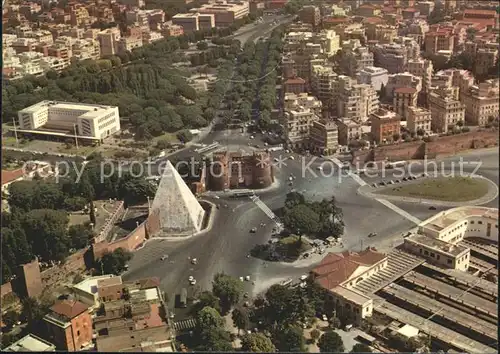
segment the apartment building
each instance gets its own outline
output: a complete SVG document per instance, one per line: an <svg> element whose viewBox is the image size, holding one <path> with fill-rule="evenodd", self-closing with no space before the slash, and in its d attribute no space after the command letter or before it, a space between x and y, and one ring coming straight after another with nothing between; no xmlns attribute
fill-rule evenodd
<svg viewBox="0 0 500 354"><path fill-rule="evenodd" d="M317 154L327 155L331 155L337 151L338 145L338 128L335 122L322 119L318 121L314 121L310 129L310 150Z"/></svg>
<svg viewBox="0 0 500 354"><path fill-rule="evenodd" d="M56 348L60 350L73 352L82 350L92 342L93 329L92 328L92 320L88 310L89 306L77 301L65 300L61 300L51 307L49 312L43 319L48 335L50 342L55 344Z"/></svg>
<svg viewBox="0 0 500 354"><path fill-rule="evenodd" d="M337 120L338 132L338 141L339 145L346 146L348 145L350 141L360 139L362 136L362 126L357 122L351 119L347 118L340 118Z"/></svg>
<svg viewBox="0 0 500 354"><path fill-rule="evenodd" d="M374 67L374 57L373 53L369 51L368 47L357 47L353 49L345 51L342 57L340 64L341 69L349 76L355 77L358 72L368 67ZM345 48L343 45L343 49Z"/></svg>
<svg viewBox="0 0 500 354"><path fill-rule="evenodd" d="M312 39L313 43L317 43L321 45L322 53L329 57L335 55L340 49L340 36L333 30L323 30L314 35Z"/></svg>
<svg viewBox="0 0 500 354"><path fill-rule="evenodd" d="M192 12L196 12L202 14L213 14L215 17L215 27L228 27L232 25L235 20L243 18L249 14L249 1L234 1L230 2L226 1L217 1L209 3L203 5L199 8L189 10Z"/></svg>
<svg viewBox="0 0 500 354"><path fill-rule="evenodd" d="M359 84L352 78L345 76L339 76L338 100L337 111L338 117L344 117L354 119L363 122L367 121L371 113L375 112L378 108L379 103L377 94L371 85L367 84Z"/></svg>
<svg viewBox="0 0 500 354"><path fill-rule="evenodd" d="M46 135L51 130L58 132L64 131L71 136L77 135L97 140L101 140L120 131L120 123L118 107L66 102L42 101L18 112L18 123L21 130L33 131L43 126Z"/></svg>
<svg viewBox="0 0 500 354"><path fill-rule="evenodd" d="M184 33L183 27L179 25L172 24L168 24L164 23L161 30L162 35L166 38L171 37L177 37L183 35Z"/></svg>
<svg viewBox="0 0 500 354"><path fill-rule="evenodd" d="M431 30L425 34L424 44L425 48L425 52L430 55L438 55L442 51L446 51L452 53L454 50L455 38L453 34L453 30L449 28L438 28L434 30Z"/></svg>
<svg viewBox="0 0 500 354"><path fill-rule="evenodd" d="M292 149L309 149L309 144L310 130L314 121L319 121L320 117L311 110L301 107L296 107L292 109L286 110L284 116L285 120L284 128L287 141L287 146Z"/></svg>
<svg viewBox="0 0 500 354"><path fill-rule="evenodd" d="M432 1L420 1L422 2L418 2L417 6L419 11L421 15L425 16L429 16L429 14L433 12L435 5L436 4Z"/></svg>
<svg viewBox="0 0 500 354"><path fill-rule="evenodd" d="M398 36L398 30L397 26L382 24L367 24L366 31L367 39L376 41L381 44L388 44L392 43Z"/></svg>
<svg viewBox="0 0 500 354"><path fill-rule="evenodd" d="M422 94L425 95L429 92L432 83L433 67L432 61L425 59L419 58L414 59L409 59L405 67L404 71L422 79Z"/></svg>
<svg viewBox="0 0 500 354"><path fill-rule="evenodd" d="M432 89L428 96L428 102L431 113L432 121L432 131L439 133L446 133L455 127L459 121L460 122L465 123L465 105L458 100L459 92L459 87L443 87L441 88Z"/></svg>
<svg viewBox="0 0 500 354"><path fill-rule="evenodd" d="M427 109L419 107L409 107L407 116L406 121L407 119L407 129L412 133L420 135L428 135L432 132L431 128L432 119L431 115L431 111Z"/></svg>
<svg viewBox="0 0 500 354"><path fill-rule="evenodd" d="M399 38L397 42L388 44L377 44L371 47L374 57L375 62L378 66L386 69L390 74L399 73L403 71L409 59L419 57L420 51L418 43L412 39L407 37Z"/></svg>
<svg viewBox="0 0 500 354"><path fill-rule="evenodd" d="M358 83L363 84L368 84L372 86L375 91L380 91L381 87L387 85L388 79L388 70L380 67L366 67L357 74Z"/></svg>
<svg viewBox="0 0 500 354"><path fill-rule="evenodd" d="M97 38L100 44L101 50L101 56L109 56L116 55L119 51L119 43L121 38L120 29L116 28L110 28L100 32L97 34Z"/></svg>
<svg viewBox="0 0 500 354"><path fill-rule="evenodd" d="M475 55L475 64L474 71L476 75L486 75L492 67L495 67L495 64L498 59L498 47L496 48L479 48Z"/></svg>
<svg viewBox="0 0 500 354"><path fill-rule="evenodd" d="M292 109L298 107L302 107L310 110L317 115L320 116L322 115L322 102L315 97L310 95L307 93L297 93L299 94L289 92L285 93L284 100L284 110Z"/></svg>
<svg viewBox="0 0 500 354"><path fill-rule="evenodd" d="M375 112L370 115L371 125L371 134L375 142L379 144L393 141L400 136L401 121L401 117L397 113L390 111L386 109L380 108Z"/></svg>
<svg viewBox="0 0 500 354"><path fill-rule="evenodd" d="M415 88L419 93L422 89L422 79L419 77L411 74L407 72L389 75L388 78L387 84L385 87L385 95L386 99L392 101L394 97L394 89L405 87L406 88Z"/></svg>
<svg viewBox="0 0 500 354"><path fill-rule="evenodd" d="M304 79L303 79L299 77L295 78L291 78L285 81L283 85L284 91L286 93L295 93L297 94L302 93L306 91L306 86L305 88L306 83Z"/></svg>
<svg viewBox="0 0 500 354"><path fill-rule="evenodd" d="M393 97L393 104L394 110L403 120L407 120L408 114L408 107L417 107L418 92L415 88L409 87L399 87L394 90Z"/></svg>
<svg viewBox="0 0 500 354"><path fill-rule="evenodd" d="M474 83L474 79L473 75L469 71L460 69L448 69L439 71L432 77L431 84L431 89L436 87L446 88L455 87L459 89L460 94L467 91Z"/></svg>
<svg viewBox="0 0 500 354"><path fill-rule="evenodd" d="M131 51L136 48L142 47L143 45L143 40L142 36L128 36L126 37L122 37L119 42L118 45L118 53L122 53L127 51Z"/></svg>
<svg viewBox="0 0 500 354"><path fill-rule="evenodd" d="M334 72L332 67L329 67L321 65L313 65L311 68L311 85L312 91L322 102L324 107L327 107L329 111L337 113L337 100L336 98L338 94L338 74Z"/></svg>
<svg viewBox="0 0 500 354"><path fill-rule="evenodd" d="M494 120L499 118L499 79L494 80L490 80L471 86L468 90L460 93L460 100L465 106L465 121L467 125L482 126L492 122Z"/></svg>
<svg viewBox="0 0 500 354"><path fill-rule="evenodd" d="M308 6L304 6L300 11L299 13L299 17L301 22L310 24L315 28L320 24L321 18L320 10L317 6L309 5Z"/></svg>

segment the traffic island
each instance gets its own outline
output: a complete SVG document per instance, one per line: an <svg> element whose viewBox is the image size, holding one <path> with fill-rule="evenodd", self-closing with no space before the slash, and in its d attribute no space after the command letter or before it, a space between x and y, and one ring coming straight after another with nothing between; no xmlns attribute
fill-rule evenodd
<svg viewBox="0 0 500 354"><path fill-rule="evenodd" d="M376 190L368 185L360 188L360 193L366 196L377 199L384 199L395 201L411 202L446 206L479 205L485 204L497 198L498 194L498 186L493 182L486 178L478 176L462 176L458 177L448 177L424 178L413 181L390 185Z"/></svg>

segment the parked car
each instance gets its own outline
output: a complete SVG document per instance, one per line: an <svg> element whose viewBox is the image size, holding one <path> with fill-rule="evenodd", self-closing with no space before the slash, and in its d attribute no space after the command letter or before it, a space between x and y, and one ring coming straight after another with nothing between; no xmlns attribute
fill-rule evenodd
<svg viewBox="0 0 500 354"><path fill-rule="evenodd" d="M258 228L254 227L250 230L250 233L256 233L257 229Z"/></svg>
<svg viewBox="0 0 500 354"><path fill-rule="evenodd" d="M436 210L436 207L432 206L431 207L430 205L429 210Z"/></svg>

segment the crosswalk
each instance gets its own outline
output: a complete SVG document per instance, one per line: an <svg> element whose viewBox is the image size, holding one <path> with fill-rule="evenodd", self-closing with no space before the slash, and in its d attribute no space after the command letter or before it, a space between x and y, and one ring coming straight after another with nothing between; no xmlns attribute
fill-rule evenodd
<svg viewBox="0 0 500 354"><path fill-rule="evenodd" d="M192 318L188 319L187 319L180 321L174 323L174 329L177 331L183 331L192 329L196 327L196 320Z"/></svg>
<svg viewBox="0 0 500 354"><path fill-rule="evenodd" d="M277 215L257 196L253 195L254 196L250 196L250 198L270 219L274 221L280 229L283 225L281 221Z"/></svg>

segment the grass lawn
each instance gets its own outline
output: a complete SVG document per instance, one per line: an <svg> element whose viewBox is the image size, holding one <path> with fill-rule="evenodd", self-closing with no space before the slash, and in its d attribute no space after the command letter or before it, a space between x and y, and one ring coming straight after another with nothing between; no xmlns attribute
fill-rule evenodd
<svg viewBox="0 0 500 354"><path fill-rule="evenodd" d="M77 150L76 146L72 146L68 148L64 145L63 145L57 150L61 153L78 155L83 156L87 156L89 155L97 149L97 147L89 146L79 146Z"/></svg>
<svg viewBox="0 0 500 354"><path fill-rule="evenodd" d="M19 144L16 143L16 141L15 137L11 136L2 136L2 144L3 146L12 147L16 147L21 148L26 147L27 143L27 141L26 140L18 139L19 140Z"/></svg>
<svg viewBox="0 0 500 354"><path fill-rule="evenodd" d="M177 137L176 134L177 133L166 133L164 134L153 138L153 140L155 143L162 140L165 140L171 143L175 144L180 142Z"/></svg>
<svg viewBox="0 0 500 354"><path fill-rule="evenodd" d="M380 194L416 198L455 202L463 202L478 199L487 194L489 189L489 185L487 181L478 178L462 177L442 177L440 178L426 179L419 182L401 186L387 188L381 191Z"/></svg>

